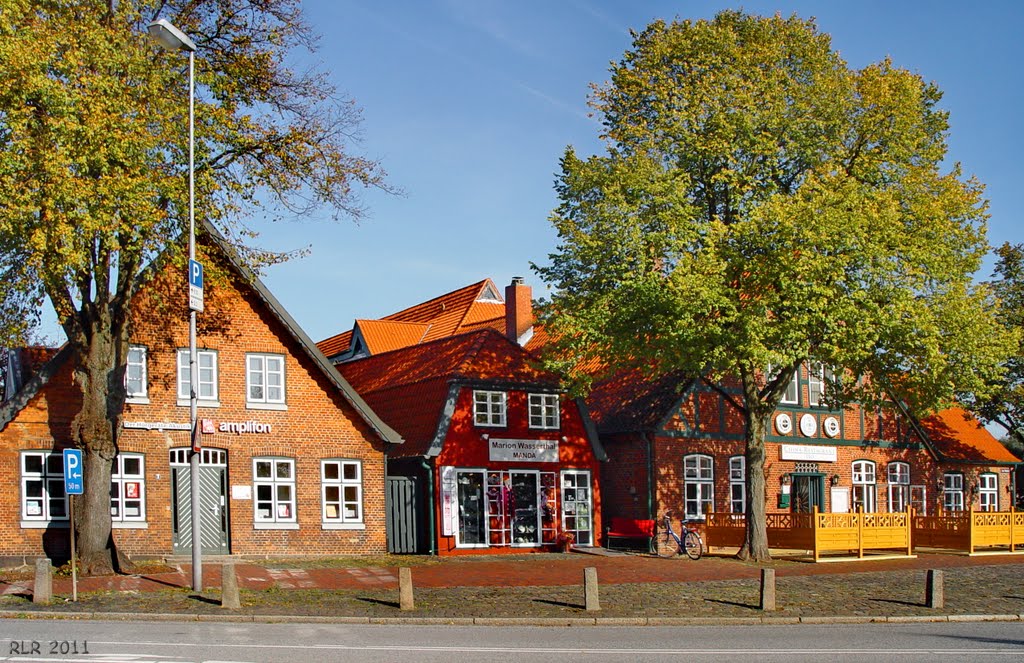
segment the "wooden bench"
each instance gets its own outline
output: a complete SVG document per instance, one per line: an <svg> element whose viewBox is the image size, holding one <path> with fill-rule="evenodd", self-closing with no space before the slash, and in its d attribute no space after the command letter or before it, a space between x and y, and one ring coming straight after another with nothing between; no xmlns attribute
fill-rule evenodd
<svg viewBox="0 0 1024 663"><path fill-rule="evenodd" d="M612 539L642 539L646 541L649 552L654 552L655 520L636 519L617 517L612 517L609 525L606 530L606 546L610 550Z"/></svg>

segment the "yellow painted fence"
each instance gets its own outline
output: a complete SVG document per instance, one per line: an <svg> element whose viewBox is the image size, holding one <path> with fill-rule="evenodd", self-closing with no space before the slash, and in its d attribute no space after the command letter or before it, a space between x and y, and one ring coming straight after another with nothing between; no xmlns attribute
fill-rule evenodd
<svg viewBox="0 0 1024 663"><path fill-rule="evenodd" d="M983 550L995 550L1008 549L1011 553L1024 546L1024 513L1013 510L1006 512L980 512L971 510L960 512L946 513L936 516L915 516L913 524L914 546L948 549L973 553Z"/></svg>
<svg viewBox="0 0 1024 663"><path fill-rule="evenodd" d="M769 548L809 550L817 562L824 553L847 552L863 557L867 552L896 549L911 554L911 513L820 513L816 511L808 514L786 513L767 515L767 534ZM743 514L721 513L708 513L705 523L705 538L709 550L715 547L738 547L744 543L746 522Z"/></svg>

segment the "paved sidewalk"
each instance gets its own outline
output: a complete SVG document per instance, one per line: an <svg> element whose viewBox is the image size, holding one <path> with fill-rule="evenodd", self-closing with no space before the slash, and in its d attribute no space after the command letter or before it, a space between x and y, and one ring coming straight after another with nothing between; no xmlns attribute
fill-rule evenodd
<svg viewBox="0 0 1024 663"><path fill-rule="evenodd" d="M283 618L342 620L388 620L399 619L552 621L602 618L627 619L635 623L656 623L660 620L803 620L824 619L863 620L981 618L1021 619L1024 608L1024 554L974 557L945 554L920 554L914 558L815 563L775 560L768 565L776 570L778 610L769 614L759 609L760 566L725 557L708 556L698 561L631 555L604 556L575 553L462 558L392 558L395 566L322 568L296 561L236 561L236 571L242 594L242 610L233 613L220 608L220 564L204 564L204 592L190 591L191 570L186 564L173 573L79 579L79 603L64 600L71 594L71 579L54 579L54 593L62 599L47 608L30 603L31 581L0 583L0 610L6 612L127 617L250 619ZM925 606L924 581L926 569L943 569L945 580L945 606L940 610ZM411 567L417 608L411 612L398 610L398 567L405 562ZM600 612L586 611L582 578L586 567L596 567L600 586Z"/></svg>

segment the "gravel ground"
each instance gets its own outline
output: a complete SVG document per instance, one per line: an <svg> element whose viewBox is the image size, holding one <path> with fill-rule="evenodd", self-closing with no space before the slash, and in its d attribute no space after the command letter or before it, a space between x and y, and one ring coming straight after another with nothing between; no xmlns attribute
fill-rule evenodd
<svg viewBox="0 0 1024 663"><path fill-rule="evenodd" d="M483 617L512 618L631 617L654 618L759 618L767 615L759 609L759 580L604 584L599 587L600 613L586 612L583 585L548 586L416 588L414 611L400 611L397 590L377 589L338 590L273 588L241 591L241 609L235 614L276 616L285 615L335 617L423 617L446 618ZM1012 564L944 569L945 605L941 610L925 606L925 570L908 570L777 577L777 610L769 614L781 617L987 615L1019 615L1024 613L1024 564ZM0 610L8 613L67 612L203 615L231 615L220 606L220 590L215 588L197 594L185 589L138 592L81 592L77 603L59 594L51 605L35 605L25 593L0 596Z"/></svg>

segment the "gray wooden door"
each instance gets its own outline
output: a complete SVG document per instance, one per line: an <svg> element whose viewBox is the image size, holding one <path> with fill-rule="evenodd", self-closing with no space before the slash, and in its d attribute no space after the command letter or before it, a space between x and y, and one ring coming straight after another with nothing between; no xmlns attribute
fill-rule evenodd
<svg viewBox="0 0 1024 663"><path fill-rule="evenodd" d="M386 524L388 553L418 554L420 542L418 482L415 477L389 476L386 480L386 507L387 517Z"/></svg>
<svg viewBox="0 0 1024 663"><path fill-rule="evenodd" d="M203 449L200 467L200 498L202 554L230 554L228 516L226 451L217 449ZM190 451L187 447L170 450L170 461L172 485L172 529L174 554L190 554L192 549L191 486L191 470L188 460Z"/></svg>

